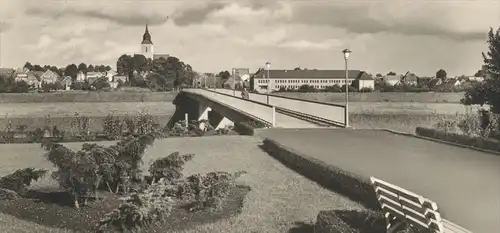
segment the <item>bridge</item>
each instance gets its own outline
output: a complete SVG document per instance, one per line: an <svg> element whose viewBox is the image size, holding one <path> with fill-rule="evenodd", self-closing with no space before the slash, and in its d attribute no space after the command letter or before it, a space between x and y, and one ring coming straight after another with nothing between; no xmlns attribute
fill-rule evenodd
<svg viewBox="0 0 500 233"><path fill-rule="evenodd" d="M249 93L249 99L240 98L241 92L224 89L185 89L173 100L177 108L172 120L181 120L187 117L196 120L207 119L213 125L219 127L249 120L259 122L270 128L260 132L259 136L275 141L284 147L292 149L313 159L345 170L364 177L375 176L418 193L436 201L445 218L476 233L498 232L500 228L500 156L467 148L464 148L382 130L367 130L345 129L346 111L345 106L271 95Z"/></svg>
<svg viewBox="0 0 500 233"><path fill-rule="evenodd" d="M226 125L232 125L236 122L244 122L249 120L259 122L268 127L287 128L306 128L329 127L344 127L346 111L345 106L286 97L253 93L249 93L249 99L244 99L240 97L240 91L236 91L225 89L185 89L175 98L174 103L177 108L171 123L177 121L185 119L186 113L189 120L208 120L215 128L220 128Z"/></svg>

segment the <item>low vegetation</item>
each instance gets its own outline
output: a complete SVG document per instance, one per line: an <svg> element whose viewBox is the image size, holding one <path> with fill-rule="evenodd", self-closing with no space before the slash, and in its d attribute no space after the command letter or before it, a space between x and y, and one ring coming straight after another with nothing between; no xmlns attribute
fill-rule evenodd
<svg viewBox="0 0 500 233"><path fill-rule="evenodd" d="M163 136L157 132L150 132L136 137L130 136L110 146L104 146L85 142L78 151L74 151L61 144L51 141L44 141L41 145L46 150L45 158L55 166L56 170L52 172L51 176L70 197L75 209L95 208L89 204L92 200L98 200L103 199L98 194L104 192L116 195L115 199L123 200L123 203L114 210L103 216L97 224L96 229L99 232L117 231L122 232L136 232L150 226L159 224L179 206L184 206L191 212L203 210L221 210L230 191L236 187L235 179L245 172L230 173L219 171L210 172L206 174L195 174L185 178L182 171L185 163L193 159L194 154L188 154L182 155L176 152L156 160L150 165L149 170L150 175L144 175L141 166L146 149ZM28 168L18 170L11 174L0 178L0 188L21 195L27 190L33 180L37 180L46 174L47 170Z"/></svg>
<svg viewBox="0 0 500 233"><path fill-rule="evenodd" d="M170 129L165 126L160 125L155 117L145 112L141 112L136 115L117 116L112 113L102 119L101 127L96 131L95 120L91 117L76 113L72 116L68 127L61 126L57 119L52 119L49 114L46 116L42 127L38 127L33 130L27 130L28 126L23 124L14 126L10 120L3 132L0 132L0 140L7 143L32 142L42 142L44 138L49 138L60 142L79 141L121 140L131 135L137 136L153 132L158 132L166 136L189 137L199 136L226 135L233 133L233 127L227 127L216 129L206 120L192 121L186 126L185 121L179 121Z"/></svg>

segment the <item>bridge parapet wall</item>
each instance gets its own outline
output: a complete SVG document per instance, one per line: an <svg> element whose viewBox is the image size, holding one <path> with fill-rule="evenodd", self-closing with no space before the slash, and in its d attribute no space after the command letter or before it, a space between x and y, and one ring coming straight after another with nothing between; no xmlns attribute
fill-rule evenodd
<svg viewBox="0 0 500 233"><path fill-rule="evenodd" d="M338 123L344 125L345 123L345 108L343 105L339 105L314 101L306 100L295 98L272 95L261 94L255 93L249 93L249 99L257 102L293 111L318 117ZM237 97L241 96L241 91L235 91L228 89L210 89L213 91L233 96L233 93Z"/></svg>

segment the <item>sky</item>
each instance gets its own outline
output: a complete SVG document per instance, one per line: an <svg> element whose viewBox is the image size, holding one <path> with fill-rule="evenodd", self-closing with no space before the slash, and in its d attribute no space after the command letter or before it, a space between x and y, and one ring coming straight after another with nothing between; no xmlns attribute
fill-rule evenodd
<svg viewBox="0 0 500 233"><path fill-rule="evenodd" d="M481 66L483 62L481 53L487 50L487 33L491 27L497 30L500 26L500 0L494 0L378 0L307 0L300 1L250 0L217 1L203 0L0 0L0 67L22 67L27 60L33 64L64 66L72 63L105 64L116 68L116 61L120 55L139 53L146 22L148 24L156 52L170 54L189 64L198 72L217 72L234 68L250 68L252 73L269 61L273 69L292 69L296 67L312 69L344 69L344 58L341 51L346 47L353 51L349 59L349 69L364 70L372 74L394 72L403 74L409 71L421 76L432 76L440 69L445 69L449 76L462 75L473 75Z"/></svg>

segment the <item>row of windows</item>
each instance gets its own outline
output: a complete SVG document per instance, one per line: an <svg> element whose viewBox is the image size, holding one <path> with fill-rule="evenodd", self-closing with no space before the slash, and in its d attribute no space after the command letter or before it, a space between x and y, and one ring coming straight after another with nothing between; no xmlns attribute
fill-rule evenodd
<svg viewBox="0 0 500 233"><path fill-rule="evenodd" d="M302 85L274 85L273 88L275 89L286 88L290 88L297 89ZM329 86L334 86L336 84L331 85L309 85L312 86L315 88L319 89L323 89ZM349 84L352 84L352 80L349 80Z"/></svg>
<svg viewBox="0 0 500 233"><path fill-rule="evenodd" d="M274 79L274 83L280 83L278 84L289 83L299 83L303 84L312 83L325 83L336 84L345 83L345 79L329 79L313 80L315 79L309 80L304 80L290 79L286 80ZM269 81L269 79L259 79L258 78L257 83L268 83ZM349 81L352 82L352 79Z"/></svg>

